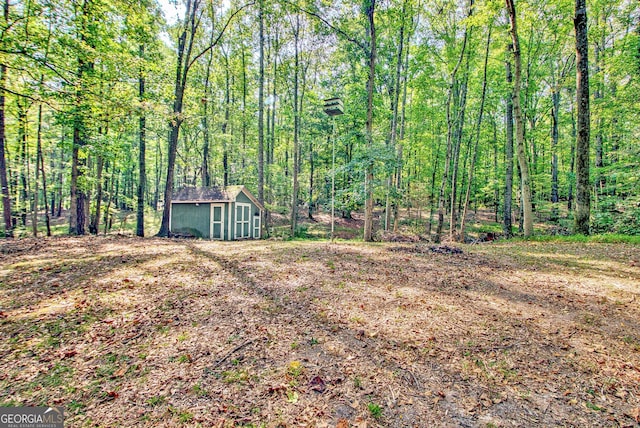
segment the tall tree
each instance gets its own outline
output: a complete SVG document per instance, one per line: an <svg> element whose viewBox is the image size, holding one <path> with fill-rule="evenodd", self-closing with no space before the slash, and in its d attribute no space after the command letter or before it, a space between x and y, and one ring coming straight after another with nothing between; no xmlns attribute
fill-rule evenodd
<svg viewBox="0 0 640 428"><path fill-rule="evenodd" d="M3 60L0 64L0 184L2 196L3 210L3 217L5 229L5 236L9 237L13 236L13 229L11 209L11 199L9 189L9 185L7 177L6 148L6 91L8 68ZM3 7L4 24L9 28L9 19L10 5L9 0L5 0Z"/></svg>
<svg viewBox="0 0 640 428"><path fill-rule="evenodd" d="M144 222L145 200L146 180L147 182L146 171L146 114L144 110L145 92L145 86L146 80L144 66L145 45L142 42L139 46L140 69L138 81L138 87L139 91L138 96L140 104L139 123L139 147L138 170L137 203L136 235L140 237L144 237Z"/></svg>
<svg viewBox="0 0 640 428"><path fill-rule="evenodd" d="M366 129L365 134L367 150L367 162L365 170L365 207L364 230L364 241L368 242L373 240L373 188L374 182L373 145L373 101L375 78L376 56L376 39L375 12L376 0L365 0L365 12L368 23L367 29L369 42L368 57L367 104L367 110Z"/></svg>
<svg viewBox="0 0 640 428"><path fill-rule="evenodd" d="M300 16L297 12L295 15L295 23L292 22L292 28L294 39L294 72L293 95L294 130L293 141L294 145L293 150L293 181L290 225L291 227L291 236L295 236L297 226L299 182L298 179L300 146L299 148L300 128L300 113L299 92L300 58L299 46L300 38Z"/></svg>
<svg viewBox="0 0 640 428"><path fill-rule="evenodd" d="M201 0L187 0L184 17L179 34L176 54L176 64L174 86L172 116L169 123L168 156L163 213L160 229L156 236L165 237L169 234L169 217L174 184L174 177L180 128L185 119L183 113L185 92L187 88L189 72L195 63L218 44L233 18L251 3L241 6L230 14L221 29L217 32L217 36L198 53L194 54L197 38L202 24L203 12ZM216 31L214 27L210 31Z"/></svg>
<svg viewBox="0 0 640 428"><path fill-rule="evenodd" d="M70 235L85 235L88 224L89 201L87 183L85 176L86 164L86 156L85 147L88 143L89 131L89 122L90 109L88 97L89 91L89 81L94 69L94 60L89 54L96 46L96 28L97 12L95 8L94 0L84 0L76 14L79 37L79 45L77 51L77 66L73 121L73 136L71 178L71 202L69 231Z"/></svg>
<svg viewBox="0 0 640 428"><path fill-rule="evenodd" d="M476 124L473 149L468 171L467 185L461 218L460 225L459 239L464 242L465 236L466 219L471 192L473 183L474 173L478 156L481 128L483 119L487 88L487 72L492 30L492 23L489 23L485 53L483 72L483 77L481 94L480 107Z"/></svg>
<svg viewBox="0 0 640 428"><path fill-rule="evenodd" d="M264 167L264 102L265 76L265 47L264 12L265 14L264 0L259 0L258 21L259 19L259 72L258 95L258 199L260 203L264 205L264 184L265 180Z"/></svg>
<svg viewBox="0 0 640 428"><path fill-rule="evenodd" d="M505 185L504 198L503 221L503 233L508 238L512 236L512 210L513 192L514 150L513 139L514 135L513 124L513 100L512 96L513 90L512 86L513 78L510 59L508 57L505 63L506 75L506 81L510 92L506 99L505 116L505 129L506 133L505 144ZM507 51L513 51L510 44Z"/></svg>
<svg viewBox="0 0 640 428"><path fill-rule="evenodd" d="M576 199L575 222L575 232L586 235L590 234L590 195L589 172L590 116L589 91L589 76L587 18L586 0L576 0L574 22L576 42L576 68L577 128L576 151Z"/></svg>
<svg viewBox="0 0 640 428"><path fill-rule="evenodd" d="M514 0L506 0L507 9L509 14L513 56L515 68L513 93L512 97L516 128L516 135L517 155L520 171L523 212L523 229L525 237L530 237L533 233L533 215L531 197L530 177L524 139L524 120L521 105L521 98L520 94L522 78L521 54L517 26L517 17Z"/></svg>
<svg viewBox="0 0 640 428"><path fill-rule="evenodd" d="M444 225L444 220L446 200L446 188L450 177L452 160L455 156L455 149L456 141L460 142L463 121L459 114L454 114L452 107L454 100L454 93L460 68L465 57L469 35L469 30L468 25L465 25L464 35L460 52L457 61L450 74L449 79L446 106L447 138L447 144L443 176L439 192L438 205L438 220L435 238L436 243L440 241ZM471 13L474 1L470 0L469 15ZM453 195L451 195L451 208L453 208L455 203ZM454 221L454 215L452 211L450 220ZM450 230L453 230L454 225L450 224Z"/></svg>

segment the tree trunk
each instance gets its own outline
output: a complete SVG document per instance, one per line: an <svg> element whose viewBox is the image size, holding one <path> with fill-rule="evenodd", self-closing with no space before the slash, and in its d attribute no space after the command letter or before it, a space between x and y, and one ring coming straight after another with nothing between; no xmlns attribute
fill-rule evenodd
<svg viewBox="0 0 640 428"><path fill-rule="evenodd" d="M406 126L406 110L407 96L408 78L405 72L408 70L409 52L410 48L409 39L410 36L407 36L407 46L405 50L404 68L405 74L402 78L403 82L402 86L403 90L402 101L402 105L400 117L400 128L397 149L396 188L399 194L402 188L403 155L403 148ZM399 225L399 209L401 201L399 198L395 201L394 208L394 233L397 232Z"/></svg>
<svg viewBox="0 0 640 428"><path fill-rule="evenodd" d="M533 235L533 215L531 201L531 193L529 169L524 142L524 123L520 101L521 79L521 62L519 38L518 38L516 13L514 0L506 0L511 26L512 45L515 67L515 75L513 93L513 104L515 117L516 131L517 156L520 169L520 173L522 193L523 226L524 236L528 237Z"/></svg>
<svg viewBox="0 0 640 428"><path fill-rule="evenodd" d="M500 199L500 195L498 175L498 138L497 136L498 132L497 128L497 124L494 117L492 115L493 141L493 170L494 204L494 220L497 224L500 221L499 216Z"/></svg>
<svg viewBox="0 0 640 428"><path fill-rule="evenodd" d="M485 54L480 108L476 125L475 141L468 171L467 184L467 188L463 205L463 209L460 226L459 239L464 243L465 235L466 219L471 191L473 183L474 171L478 155L478 150L485 103L487 83L487 69L492 29L492 25L489 24Z"/></svg>
<svg viewBox="0 0 640 428"><path fill-rule="evenodd" d="M366 143L368 156L373 156L373 95L375 79L376 49L375 4L376 6L376 0L366 0L366 13L368 20L369 52L369 65L367 87L367 109L366 134ZM373 191L374 167L372 159L368 159L365 172L365 207L364 230L364 241L368 242L373 241Z"/></svg>
<svg viewBox="0 0 640 428"><path fill-rule="evenodd" d="M59 151L60 154L58 168L56 192L57 194L57 202L55 211L56 211L55 215L58 219L62 216L63 202L63 182L64 178L63 171L66 161L65 156L66 152L62 147ZM63 132L63 141L64 139L64 130Z"/></svg>
<svg viewBox="0 0 640 428"><path fill-rule="evenodd" d="M399 115L399 106L401 86L401 75L403 60L405 20L407 1L405 0L403 3L401 22L398 38L398 45L396 57L396 65L393 90L391 102L391 123L389 140L389 146L391 150L396 151L397 132ZM390 227L392 210L392 205L398 204L395 197L391 195L391 188L393 184L394 172L390 172L387 182L387 189L385 213L385 220L384 225L385 231L389 231Z"/></svg>
<svg viewBox="0 0 640 428"><path fill-rule="evenodd" d="M248 91L247 76L247 69L245 48L243 43L241 55L242 69L242 119L241 154L242 152L241 161L241 170L244 171L246 166L245 155L246 151L247 129L247 95Z"/></svg>
<svg viewBox="0 0 640 428"><path fill-rule="evenodd" d="M449 236L451 240L456 240L455 233L457 220L458 206L456 203L458 184L458 179L460 152L462 145L466 108L467 93L468 87L469 65L469 56L467 52L466 59L466 65L457 105L458 110L456 114L452 155L452 169L451 184L450 207Z"/></svg>
<svg viewBox="0 0 640 428"><path fill-rule="evenodd" d="M551 200L552 204L551 213L551 221L557 221L558 217L559 189L558 174L558 160L557 149L559 136L558 129L560 98L560 90L559 85L555 85L552 91L552 112L551 116L552 122L552 130L551 134L552 138L552 143L551 150L552 148L551 195Z"/></svg>
<svg viewBox="0 0 640 428"><path fill-rule="evenodd" d="M40 167L42 151L41 148L41 137L42 107L40 103L38 107L38 119L36 141L36 153L35 178L33 188L32 222L32 232L34 237L37 237L38 231L38 212L39 194L38 183L40 176L40 172L39 167ZM46 193L44 193L44 198L46 202Z"/></svg>
<svg viewBox="0 0 640 428"><path fill-rule="evenodd" d="M505 120L506 124L505 155L505 184L504 201L503 224L503 233L508 239L513 235L512 230L512 208L513 192L514 146L513 141L514 137L513 120L513 102L512 97L510 94L506 100ZM512 83L513 85L513 79L510 60L505 61L506 75L506 79L507 85L510 89L511 93L513 92ZM512 50L510 45L508 51Z"/></svg>
<svg viewBox="0 0 640 428"><path fill-rule="evenodd" d="M300 109L299 100L299 70L300 66L299 49L299 37L300 27L299 14L296 14L296 22L293 29L294 41L294 71L293 94L294 131L293 140L293 180L290 224L292 237L296 236L297 220L297 211L299 184L298 180L299 160Z"/></svg>
<svg viewBox="0 0 640 428"><path fill-rule="evenodd" d="M588 235L590 231L590 196L589 173L589 155L590 121L589 88L587 19L586 0L575 0L575 14L574 23L576 39L576 69L577 73L576 82L577 112L576 168L576 200L575 223L575 232L581 234Z"/></svg>
<svg viewBox="0 0 640 428"><path fill-rule="evenodd" d="M570 153L570 177L568 181L569 185L568 191L567 208L570 213L574 208L574 190L573 183L574 185L575 162L575 144L571 144ZM575 140L577 135L575 117L573 109L571 111L571 136L572 140Z"/></svg>
<svg viewBox="0 0 640 428"><path fill-rule="evenodd" d="M140 104L139 131L139 149L138 170L139 174L138 178L137 195L137 210L136 235L140 237L144 237L144 215L145 203L144 199L146 186L146 116L144 103L145 99L145 72L141 68L139 78L139 100ZM139 57L143 62L144 58L144 45L139 45ZM99 210L97 210L96 217L99 218Z"/></svg>
<svg viewBox="0 0 640 428"><path fill-rule="evenodd" d="M87 143L86 115L87 111L85 98L87 90L84 80L93 68L93 62L87 60L83 51L77 58L78 68L77 76L78 86L75 95L75 109L73 121L72 173L71 178L71 208L69 234L74 235L85 235L88 219L86 214L88 206L87 195L83 177L86 164L86 159L81 151ZM91 17L90 0L84 0L81 11L82 17L82 27L80 31L81 42L88 43L88 22Z"/></svg>
<svg viewBox="0 0 640 428"><path fill-rule="evenodd" d="M264 18L264 0L259 0L259 73L258 96L258 201L264 205L264 184L265 180L264 171L264 96L265 78L264 53L265 41ZM261 223L264 224L264 219Z"/></svg>
<svg viewBox="0 0 640 428"><path fill-rule="evenodd" d="M309 146L309 164L310 168L309 181L309 190L308 213L308 218L313 220L314 202L314 174L315 170L314 161L314 150L313 139L310 139Z"/></svg>
<svg viewBox="0 0 640 428"><path fill-rule="evenodd" d="M194 37L197 30L196 18L197 2L193 3L188 0L185 15L185 21L178 42L175 81L174 87L173 116L169 124L170 131L168 145L168 156L167 171L164 198L163 214L160 229L156 235L160 237L168 237L170 225L169 226L171 204L174 185L174 176L178 142L180 127L183 121L182 114L184 93L186 87L192 49L194 41Z"/></svg>
<svg viewBox="0 0 640 428"><path fill-rule="evenodd" d="M47 236L51 236L50 219L49 208L47 194L47 187L42 148L42 105L39 103L38 110L37 143L36 166L36 174L34 192L34 223L37 223L38 202L38 184L37 186L39 172L42 174L42 190L44 206L45 220L46 232ZM34 229L34 237L35 235L37 229Z"/></svg>
<svg viewBox="0 0 640 428"><path fill-rule="evenodd" d="M602 111L597 116L596 122L595 155L595 163L597 178L596 177L597 191L596 195L603 193L606 182L605 176L601 173L604 166L604 149L603 122ZM596 105L600 102L604 96L604 83L605 77L601 65L605 41L601 43L595 43L595 47L594 51L595 55L595 68L594 70L596 77L594 98Z"/></svg>
<svg viewBox="0 0 640 428"><path fill-rule="evenodd" d="M468 30L466 26L465 29L463 43L457 63L451 73L446 105L447 131L447 145L443 175L439 193L438 204L438 222L436 232L434 239L435 243L440 242L444 224L444 219L446 199L446 185L449 179L449 175L451 167L451 160L454 154L454 131L457 122L455 121L451 110L454 96L454 92L458 71L465 55L468 38ZM450 200L454 200L453 195ZM429 222L429 228L431 227Z"/></svg>
<svg viewBox="0 0 640 428"><path fill-rule="evenodd" d="M6 138L5 116L6 110L5 105L6 103L5 90L7 83L8 68L3 62L0 66L0 183L2 196L3 210L3 217L5 229L5 237L13 237L13 228L11 210L11 201L7 176L7 168L5 152ZM5 23L9 23L9 0L5 0L3 10L3 14Z"/></svg>
<svg viewBox="0 0 640 428"><path fill-rule="evenodd" d="M18 199L18 203L21 225L26 228L27 213L29 204L28 191L29 183L28 175L29 169L28 160L27 129L27 111L25 106L19 98L18 103L18 134L20 162L19 176L20 184L20 191Z"/></svg>
<svg viewBox="0 0 640 428"><path fill-rule="evenodd" d="M203 187L209 187L211 183L209 167L210 159L210 140L209 117L208 107L210 99L210 79L211 67L213 59L213 51L211 51L207 63L205 74L204 90L202 100L202 106L203 110L202 115L203 137L203 146L201 172L201 182ZM225 123L222 128L226 127Z"/></svg>
<svg viewBox="0 0 640 428"><path fill-rule="evenodd" d="M229 176L228 153L227 134L230 117L231 97L230 72L228 59L225 54L225 100L224 121L221 129L223 137L223 143L222 141L223 151L223 183L224 187L229 186ZM207 180L207 186L211 185L209 177Z"/></svg>
<svg viewBox="0 0 640 428"><path fill-rule="evenodd" d="M92 216L89 229L91 234L99 234L99 228L101 211L101 205L103 196L102 179L104 163L104 159L102 155L98 155L96 171L96 185L97 189L96 194L96 205L95 212Z"/></svg>

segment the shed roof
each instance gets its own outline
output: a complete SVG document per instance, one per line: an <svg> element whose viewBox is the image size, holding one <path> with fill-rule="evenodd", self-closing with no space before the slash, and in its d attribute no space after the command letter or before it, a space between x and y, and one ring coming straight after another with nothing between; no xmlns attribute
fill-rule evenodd
<svg viewBox="0 0 640 428"><path fill-rule="evenodd" d="M182 203L197 202L234 202L240 193L244 193L256 205L263 210L264 208L254 196L242 185L233 185L235 186L219 187L183 187L174 192L172 199L172 202Z"/></svg>

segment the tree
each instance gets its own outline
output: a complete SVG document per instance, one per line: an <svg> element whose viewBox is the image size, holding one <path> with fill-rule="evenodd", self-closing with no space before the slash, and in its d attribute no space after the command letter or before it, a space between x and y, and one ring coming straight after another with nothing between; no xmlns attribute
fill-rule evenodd
<svg viewBox="0 0 640 428"><path fill-rule="evenodd" d="M181 126L185 119L183 115L184 98L187 87L189 72L196 62L219 43L233 18L245 8L252 3L241 6L230 14L214 39L195 55L194 50L201 29L203 13L201 0L187 0L183 22L180 29L177 46L172 115L169 125L170 131L168 141L168 158L163 211L160 229L156 236L165 237L169 234L169 216L174 184L174 177L179 134ZM210 31L216 31L213 27Z"/></svg>
<svg viewBox="0 0 640 428"><path fill-rule="evenodd" d="M375 78L376 56L376 41L375 10L376 0L365 0L365 13L368 23L367 29L369 42L368 57L367 104L367 114L365 135L366 141L368 159L365 169L365 207L364 230L364 241L369 242L373 240L373 193L374 177L373 143L373 101Z"/></svg>
<svg viewBox="0 0 640 428"><path fill-rule="evenodd" d="M514 138L513 127L513 100L512 96L513 90L512 86L513 78L510 59L507 59L505 63L506 75L506 81L509 88L510 92L506 99L505 118L505 129L506 133L505 144L505 186L504 199L503 222L503 232L507 238L512 237L512 211L513 189L513 165L514 161L513 157L514 153L513 136ZM508 51L512 51L510 44Z"/></svg>
<svg viewBox="0 0 640 428"><path fill-rule="evenodd" d="M517 28L517 18L514 0L506 0L506 3L509 15L512 41L512 50L515 66L513 95L512 95L516 129L517 158L520 169L520 173L522 193L523 217L524 234L527 238L533 234L533 216L531 198L530 176L524 141L524 123L521 105L521 98L520 94L522 77L522 72L520 46Z"/></svg>
<svg viewBox="0 0 640 428"><path fill-rule="evenodd" d="M3 60L0 64L0 186L2 195L3 211L3 216L5 231L5 236L11 237L13 229L11 209L11 200L9 190L9 186L7 178L6 147L6 121L5 117L6 109L6 90L8 69ZM3 7L3 16L6 27L9 27L9 15L10 7L9 0L5 0Z"/></svg>
<svg viewBox="0 0 640 428"><path fill-rule="evenodd" d="M590 234L590 199L589 166L590 115L589 92L589 76L587 20L586 0L575 0L575 15L574 22L576 42L576 70L577 74L576 83L577 113L576 165L576 199L575 222L575 232L586 235Z"/></svg>

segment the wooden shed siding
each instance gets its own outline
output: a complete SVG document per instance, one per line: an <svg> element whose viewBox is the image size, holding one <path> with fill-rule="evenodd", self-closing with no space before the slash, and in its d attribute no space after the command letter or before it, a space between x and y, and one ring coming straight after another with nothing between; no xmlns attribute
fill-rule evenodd
<svg viewBox="0 0 640 428"><path fill-rule="evenodd" d="M200 203L199 205L187 203L176 203L172 204L171 229L172 233L182 233L189 234L208 239L210 236L210 203Z"/></svg>
<svg viewBox="0 0 640 428"><path fill-rule="evenodd" d="M227 201L221 200L212 201L184 200L173 202L170 223L170 232L187 234L211 240L211 230L217 227L212 223L212 206L222 207L222 239L227 240L260 238L260 231L256 232L258 224L261 228L261 210L260 206L253 197L242 188ZM238 205L242 205L248 211L244 211L247 215L247 223L242 224L245 231L241 231L236 223Z"/></svg>

